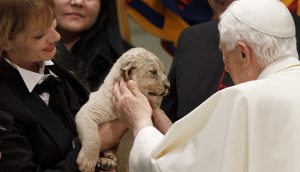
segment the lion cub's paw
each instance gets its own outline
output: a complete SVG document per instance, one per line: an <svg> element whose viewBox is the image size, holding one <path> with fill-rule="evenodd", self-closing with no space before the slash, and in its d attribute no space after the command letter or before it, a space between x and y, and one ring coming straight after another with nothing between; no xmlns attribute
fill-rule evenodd
<svg viewBox="0 0 300 172"><path fill-rule="evenodd" d="M93 172L95 171L95 167L97 163L98 159L98 154L94 152L89 152L85 151L82 149L81 149L79 154L77 158L77 163L80 171L83 172Z"/></svg>

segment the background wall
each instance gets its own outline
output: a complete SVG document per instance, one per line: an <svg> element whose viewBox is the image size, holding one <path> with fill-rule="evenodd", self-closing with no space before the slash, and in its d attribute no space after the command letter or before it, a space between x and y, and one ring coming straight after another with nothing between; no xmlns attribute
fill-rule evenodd
<svg viewBox="0 0 300 172"><path fill-rule="evenodd" d="M166 73L168 74L172 61L172 58L174 57L171 56L161 47L159 38L154 36L148 32L146 32L129 17L129 25L131 37L131 41L133 45L137 47L141 47L146 49L150 51L156 55L162 62L165 67Z"/></svg>

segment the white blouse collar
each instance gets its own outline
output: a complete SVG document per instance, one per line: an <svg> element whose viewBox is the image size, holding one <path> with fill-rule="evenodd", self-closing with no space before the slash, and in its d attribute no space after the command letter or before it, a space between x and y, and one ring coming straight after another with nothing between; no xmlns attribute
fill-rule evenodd
<svg viewBox="0 0 300 172"><path fill-rule="evenodd" d="M41 69L40 67L39 73L33 72L20 67L6 58L5 59L6 61L19 72L29 92L33 92L32 91L37 84L40 83L46 79L49 75L49 74L46 75L44 74L45 66L51 65L55 64L50 60L42 62Z"/></svg>

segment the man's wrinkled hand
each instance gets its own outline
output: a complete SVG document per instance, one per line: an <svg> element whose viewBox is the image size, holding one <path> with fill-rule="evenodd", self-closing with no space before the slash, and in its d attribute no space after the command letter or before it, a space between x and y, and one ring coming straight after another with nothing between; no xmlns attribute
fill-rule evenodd
<svg viewBox="0 0 300 172"><path fill-rule="evenodd" d="M116 111L119 116L120 121L124 123L127 127L133 131L134 136L143 128L147 126L152 126L152 119L151 121L152 110L148 100L147 99L139 90L137 85L135 81L129 80L127 84L125 81L121 80L121 82L119 83L115 83L113 94L113 101L115 108Z"/></svg>

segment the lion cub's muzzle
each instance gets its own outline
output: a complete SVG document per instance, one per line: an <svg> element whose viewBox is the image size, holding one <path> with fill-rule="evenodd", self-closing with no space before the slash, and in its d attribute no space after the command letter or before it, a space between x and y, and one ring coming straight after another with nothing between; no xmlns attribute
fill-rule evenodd
<svg viewBox="0 0 300 172"><path fill-rule="evenodd" d="M149 95L152 96L162 97L166 95L168 92L169 87L170 89L170 81L169 83L168 79L165 79L163 82L162 86L161 87L157 87L155 91L156 92L148 92Z"/></svg>

